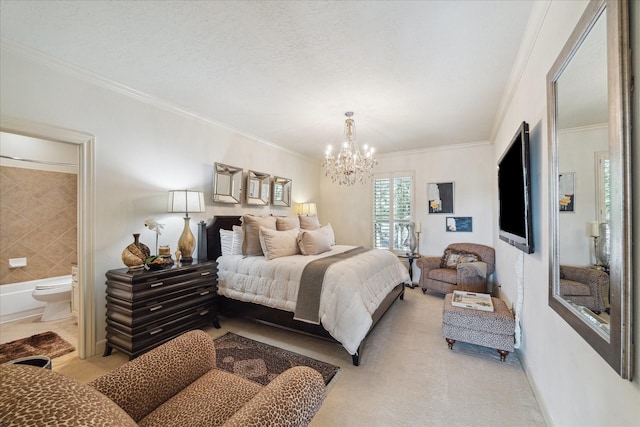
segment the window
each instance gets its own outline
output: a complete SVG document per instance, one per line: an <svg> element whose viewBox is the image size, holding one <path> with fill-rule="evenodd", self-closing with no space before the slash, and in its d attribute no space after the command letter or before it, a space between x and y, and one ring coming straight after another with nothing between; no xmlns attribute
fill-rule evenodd
<svg viewBox="0 0 640 427"><path fill-rule="evenodd" d="M388 249L396 251L408 251L408 242L409 226L412 216L413 194L413 172L399 172L388 174L377 174L373 182L373 248Z"/></svg>
<svg viewBox="0 0 640 427"><path fill-rule="evenodd" d="M600 223L606 222L607 224L610 220L611 201L610 192L610 162L608 152L609 151L595 152L596 170L596 177L597 189L596 193L597 199L597 218Z"/></svg>

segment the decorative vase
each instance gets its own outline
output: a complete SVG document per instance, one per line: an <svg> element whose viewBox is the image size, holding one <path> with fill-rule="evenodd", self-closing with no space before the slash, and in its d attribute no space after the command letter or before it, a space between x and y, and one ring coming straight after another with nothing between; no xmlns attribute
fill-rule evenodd
<svg viewBox="0 0 640 427"><path fill-rule="evenodd" d="M408 235L403 244L409 247L410 251L409 253L411 254L415 254L416 253L417 245L417 240L415 232L415 224L414 222L410 222L408 226Z"/></svg>
<svg viewBox="0 0 640 427"><path fill-rule="evenodd" d="M190 217L186 216L184 219L184 228L178 242L178 249L180 250L181 254L180 262L186 264L193 262L192 254L195 248L195 238L193 234L190 229Z"/></svg>
<svg viewBox="0 0 640 427"><path fill-rule="evenodd" d="M124 264L130 269L134 269L143 268L145 264L145 260L150 256L150 251L148 247L144 244L139 241L139 233L133 234L134 242L130 244L123 250L121 258Z"/></svg>

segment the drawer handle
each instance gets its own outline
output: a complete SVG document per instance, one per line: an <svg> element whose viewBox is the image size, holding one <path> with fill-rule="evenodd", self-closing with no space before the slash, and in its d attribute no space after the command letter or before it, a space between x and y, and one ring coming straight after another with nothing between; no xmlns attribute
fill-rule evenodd
<svg viewBox="0 0 640 427"><path fill-rule="evenodd" d="M200 276L205 276L210 274L212 272L208 271L203 272L199 273L202 275Z"/></svg>
<svg viewBox="0 0 640 427"><path fill-rule="evenodd" d="M201 296L202 296L206 295L210 293L210 291L206 290L208 291L204 291L199 294Z"/></svg>
<svg viewBox="0 0 640 427"><path fill-rule="evenodd" d="M163 285L163 282L156 282L158 283L154 283L149 286L153 288L154 287L155 287Z"/></svg>
<svg viewBox="0 0 640 427"><path fill-rule="evenodd" d="M149 333L150 335L154 335L158 333L162 332L163 328L159 328L155 330L154 330Z"/></svg>
<svg viewBox="0 0 640 427"><path fill-rule="evenodd" d="M199 313L201 316L205 315L209 313L209 310L205 310Z"/></svg>
<svg viewBox="0 0 640 427"><path fill-rule="evenodd" d="M148 310L150 311L154 311L159 309L163 307L163 305L159 305L152 307Z"/></svg>

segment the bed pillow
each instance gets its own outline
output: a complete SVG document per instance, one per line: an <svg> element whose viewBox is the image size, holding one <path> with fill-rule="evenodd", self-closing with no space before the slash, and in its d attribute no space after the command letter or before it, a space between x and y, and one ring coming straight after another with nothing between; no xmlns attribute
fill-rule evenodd
<svg viewBox="0 0 640 427"><path fill-rule="evenodd" d="M269 229L261 226L260 229L260 241L262 250L268 261L281 257L299 254L300 252L297 242L297 237L300 229L296 229L281 231Z"/></svg>
<svg viewBox="0 0 640 427"><path fill-rule="evenodd" d="M295 229L300 229L300 222L298 216L289 216L287 217L276 217L276 229L280 231L285 231Z"/></svg>
<svg viewBox="0 0 640 427"><path fill-rule="evenodd" d="M481 261L481 257L477 254L472 252L463 251L451 249L446 249L441 261L441 268L457 269L458 264L465 263Z"/></svg>
<svg viewBox="0 0 640 427"><path fill-rule="evenodd" d="M297 240L300 251L303 255L316 255L330 250L331 246L326 234L320 230L301 230L298 235Z"/></svg>
<svg viewBox="0 0 640 427"><path fill-rule="evenodd" d="M329 223L317 229L320 231L326 236L329 242L330 246L332 246L336 244L335 239L335 235L332 227L330 223Z"/></svg>
<svg viewBox="0 0 640 427"><path fill-rule="evenodd" d="M260 256L264 255L260 244L259 234L261 225L266 228L276 230L276 218L272 216L259 217L252 215L244 215L242 218L242 230L244 235L242 247L242 255L247 256Z"/></svg>
<svg viewBox="0 0 640 427"><path fill-rule="evenodd" d="M320 228L320 226L318 218L316 215L308 216L303 215L299 215L300 228L302 229L309 230L314 230Z"/></svg>
<svg viewBox="0 0 640 427"><path fill-rule="evenodd" d="M244 238L244 234L241 226L234 225L232 228L233 230L233 237L231 251L231 255L242 255L242 246Z"/></svg>
<svg viewBox="0 0 640 427"><path fill-rule="evenodd" d="M220 234L221 255L225 256L226 255L231 255L232 253L233 235L233 231L229 230L221 229L219 230Z"/></svg>

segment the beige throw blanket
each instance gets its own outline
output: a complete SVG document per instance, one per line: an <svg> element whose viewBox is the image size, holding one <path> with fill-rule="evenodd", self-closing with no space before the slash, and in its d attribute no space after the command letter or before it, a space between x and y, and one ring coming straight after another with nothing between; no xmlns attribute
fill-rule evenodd
<svg viewBox="0 0 640 427"><path fill-rule="evenodd" d="M477 275L483 278L486 278L487 268L487 264L484 262L479 261L475 262L465 263L458 264L457 268L460 268L468 266L472 268L476 271Z"/></svg>
<svg viewBox="0 0 640 427"><path fill-rule="evenodd" d="M363 247L357 247L348 251L313 261L306 265L302 273L294 316L295 320L303 321L309 323L320 324L319 313L320 301L325 273L330 266L334 264L370 250Z"/></svg>

